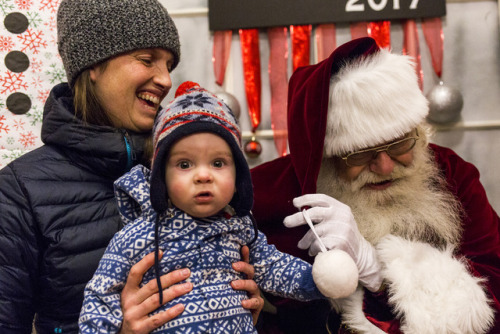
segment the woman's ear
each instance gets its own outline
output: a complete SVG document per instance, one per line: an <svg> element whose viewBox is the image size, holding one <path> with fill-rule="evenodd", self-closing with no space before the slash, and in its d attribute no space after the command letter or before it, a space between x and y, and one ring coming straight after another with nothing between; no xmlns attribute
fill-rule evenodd
<svg viewBox="0 0 500 334"><path fill-rule="evenodd" d="M94 66L90 68L89 71L90 80L95 83L96 82L101 70L100 70L99 66Z"/></svg>

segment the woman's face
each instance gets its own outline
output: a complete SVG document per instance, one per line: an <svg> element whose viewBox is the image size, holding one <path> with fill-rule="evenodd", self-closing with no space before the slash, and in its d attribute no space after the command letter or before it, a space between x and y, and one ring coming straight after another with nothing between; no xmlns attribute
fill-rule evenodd
<svg viewBox="0 0 500 334"><path fill-rule="evenodd" d="M99 101L115 127L141 132L146 132L152 129L154 120L160 105L172 86L170 75L170 70L174 60L173 54L165 49L157 48L136 50L111 58L104 68L96 66L90 70L90 78L94 82Z"/></svg>

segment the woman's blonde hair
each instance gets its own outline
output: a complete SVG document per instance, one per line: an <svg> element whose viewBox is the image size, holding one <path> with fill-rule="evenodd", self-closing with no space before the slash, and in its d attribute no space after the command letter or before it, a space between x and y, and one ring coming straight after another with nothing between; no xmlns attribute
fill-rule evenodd
<svg viewBox="0 0 500 334"><path fill-rule="evenodd" d="M112 122L103 107L98 97L95 84L90 77L90 69L86 69L77 77L73 88L74 102L75 115L79 118L86 124L92 124L102 126L113 126ZM104 62L95 66L99 68L99 70L104 71L107 66L107 62Z"/></svg>

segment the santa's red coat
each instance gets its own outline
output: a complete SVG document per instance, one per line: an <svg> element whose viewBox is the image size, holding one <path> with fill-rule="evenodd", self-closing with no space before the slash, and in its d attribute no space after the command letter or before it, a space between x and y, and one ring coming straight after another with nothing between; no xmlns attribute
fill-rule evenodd
<svg viewBox="0 0 500 334"><path fill-rule="evenodd" d="M316 192L316 182L321 162L327 115L329 83L331 74L336 71L341 59L356 57L372 47L373 40L363 39L347 48L340 47L328 58L318 64L299 68L291 77L288 102L289 110L288 118L290 154L256 167L251 170L254 187L254 205L253 212L259 227L267 236L269 243L276 245L279 250L299 257L312 263L313 259L304 251L297 248L297 244L307 231L309 227L303 226L288 230L282 223L285 217L298 211L291 203L295 197ZM434 152L438 166L447 180L449 189L461 202L465 211L463 222L463 236L457 253L466 257L470 263L470 271L475 275L487 279L486 288L496 313L495 325L490 333L500 333L500 230L499 217L489 203L484 188L480 182L478 169L462 159L452 150L431 144L429 148ZM269 296L270 301L278 308L277 314L271 315L265 312L263 326L258 332L265 333L326 333L325 324L330 307L327 303L321 301L307 304L280 299ZM365 316L387 332L399 333L399 325L386 301L387 296L382 293L376 295L365 289L364 306Z"/></svg>

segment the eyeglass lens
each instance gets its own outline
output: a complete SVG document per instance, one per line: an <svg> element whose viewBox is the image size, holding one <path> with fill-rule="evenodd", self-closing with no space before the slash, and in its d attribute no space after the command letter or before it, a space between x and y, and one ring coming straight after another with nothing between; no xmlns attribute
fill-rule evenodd
<svg viewBox="0 0 500 334"><path fill-rule="evenodd" d="M390 144L386 147L376 148L369 150L361 152L356 152L352 154L347 156L346 161L347 164L353 166L360 166L365 164L374 159L379 152L386 151L389 156L392 157L398 156L408 152L413 148L416 142L417 138L411 137L413 138L407 138L397 142Z"/></svg>

